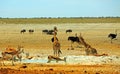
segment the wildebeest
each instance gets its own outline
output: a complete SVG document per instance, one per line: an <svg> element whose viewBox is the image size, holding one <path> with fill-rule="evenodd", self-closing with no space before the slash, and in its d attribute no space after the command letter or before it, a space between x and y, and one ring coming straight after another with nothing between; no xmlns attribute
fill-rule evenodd
<svg viewBox="0 0 120 74"><path fill-rule="evenodd" d="M46 29L41 31L43 32L41 33L48 33L48 30Z"/></svg>
<svg viewBox="0 0 120 74"><path fill-rule="evenodd" d="M69 29L65 31L67 32L65 33L69 32L69 33L73 31L70 29Z"/></svg>
<svg viewBox="0 0 120 74"><path fill-rule="evenodd" d="M22 33L27 32L25 31L27 30L23 29L19 32Z"/></svg>
<svg viewBox="0 0 120 74"><path fill-rule="evenodd" d="M47 34L49 35L53 35L54 34L54 30L48 30Z"/></svg>
<svg viewBox="0 0 120 74"><path fill-rule="evenodd" d="M29 33L33 33L34 31L35 30L29 29Z"/></svg>

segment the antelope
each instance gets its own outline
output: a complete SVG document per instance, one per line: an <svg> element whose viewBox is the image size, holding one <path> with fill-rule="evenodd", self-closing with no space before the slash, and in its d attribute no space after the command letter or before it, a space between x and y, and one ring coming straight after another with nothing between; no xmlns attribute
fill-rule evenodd
<svg viewBox="0 0 120 74"><path fill-rule="evenodd" d="M6 57L7 54L11 55L12 65L14 65L15 57L19 57L18 58L21 62L22 56L19 55L22 53L24 53L24 49L22 49L22 50L20 49L24 47L18 46L17 50L13 48L6 48L6 50L1 53L2 55L3 65L6 65L4 64L4 60L5 60L9 59L7 58Z"/></svg>
<svg viewBox="0 0 120 74"><path fill-rule="evenodd" d="M62 61L66 62L66 57L65 57L62 59L58 57L50 55L49 54L47 63L50 63L52 61L57 61L55 62Z"/></svg>

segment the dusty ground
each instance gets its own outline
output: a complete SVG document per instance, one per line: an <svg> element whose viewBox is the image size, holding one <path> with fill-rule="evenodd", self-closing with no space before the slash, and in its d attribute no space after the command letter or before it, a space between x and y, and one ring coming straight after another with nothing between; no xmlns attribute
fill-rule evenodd
<svg viewBox="0 0 120 74"><path fill-rule="evenodd" d="M70 48L70 44L71 42L67 40L68 36L74 36L76 32L77 33L79 37L79 33L82 33L82 35L87 43L89 43L92 47L96 48L99 54L105 53L111 56L113 55L120 56L120 23L86 23L82 24L0 24L0 52L4 50L5 50L6 47L9 46L17 48L18 45L23 45L26 53L30 53L30 56L35 56L39 55L41 57L46 57L53 54L52 48L52 44L51 39L53 36L44 34L42 32L43 29L53 29L54 26L57 26L58 30L58 34L57 36L61 44L61 49L63 53L61 56L61 57L68 56L81 56L85 55L84 48L77 48L78 44L76 43L73 44L73 45L75 49L73 50L68 50L66 49ZM34 64L30 63L20 63L22 64L17 64L14 66L10 66L12 65L8 64L5 66L1 66L0 73L1 74L19 74L25 74L26 72L29 74L35 73L38 74L77 74L119 74L120 72L120 64L109 64L109 63L98 65L87 65L81 64L83 65L77 64L73 65L63 64L42 64L38 63ZM107 37L109 33L115 33L115 29L118 29L118 33L117 38L115 41L114 39L112 44L111 45L110 41L111 40ZM29 34L28 30L26 33L22 34L20 34L20 30L22 29L27 29L25 30L33 29L36 31L32 34ZM71 33L66 34L65 31L67 29L71 29L74 31ZM23 68L25 64L26 67L27 65L27 68Z"/></svg>
<svg viewBox="0 0 120 74"><path fill-rule="evenodd" d="M30 74L119 74L120 71L119 66L115 65L51 65L35 64L27 64L27 67L25 68L23 68L23 65L11 66L2 67L0 70L0 74L27 74L25 73Z"/></svg>

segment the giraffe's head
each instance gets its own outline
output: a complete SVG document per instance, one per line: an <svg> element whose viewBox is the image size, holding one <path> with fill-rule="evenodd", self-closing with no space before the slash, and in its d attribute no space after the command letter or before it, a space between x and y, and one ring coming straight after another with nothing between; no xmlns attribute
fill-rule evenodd
<svg viewBox="0 0 120 74"><path fill-rule="evenodd" d="M54 31L58 32L56 31L58 31L56 26L54 26Z"/></svg>

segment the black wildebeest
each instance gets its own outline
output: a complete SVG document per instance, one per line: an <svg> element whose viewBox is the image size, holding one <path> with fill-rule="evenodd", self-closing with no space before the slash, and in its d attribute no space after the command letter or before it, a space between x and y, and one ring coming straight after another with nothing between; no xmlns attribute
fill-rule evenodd
<svg viewBox="0 0 120 74"><path fill-rule="evenodd" d="M112 44L112 40L116 38L117 36L117 30L115 30L115 34L111 33L107 36L111 39L111 42Z"/></svg>
<svg viewBox="0 0 120 74"><path fill-rule="evenodd" d="M27 30L23 29L19 32L22 33L27 32L25 31Z"/></svg>
<svg viewBox="0 0 120 74"><path fill-rule="evenodd" d="M65 31L67 32L65 33L69 32L69 33L73 31L70 29L69 29Z"/></svg>
<svg viewBox="0 0 120 74"><path fill-rule="evenodd" d="M48 31L47 29L43 30L42 29L42 33L46 33L47 35Z"/></svg>
<svg viewBox="0 0 120 74"><path fill-rule="evenodd" d="M30 34L34 32L34 30L30 29L29 28L29 32Z"/></svg>
<svg viewBox="0 0 120 74"><path fill-rule="evenodd" d="M50 30L46 33L49 35L53 35L54 34L54 30Z"/></svg>

